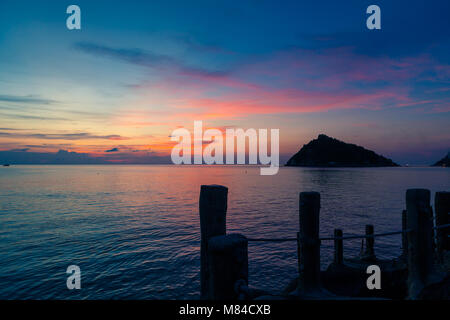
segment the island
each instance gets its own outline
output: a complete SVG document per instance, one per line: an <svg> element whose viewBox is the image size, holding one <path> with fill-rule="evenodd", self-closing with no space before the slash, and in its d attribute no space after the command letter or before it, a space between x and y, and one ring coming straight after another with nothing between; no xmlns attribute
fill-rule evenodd
<svg viewBox="0 0 450 320"><path fill-rule="evenodd" d="M400 166L391 160L375 153L375 152L354 144L347 143L328 136L324 134L320 134L317 139L311 141L300 149L296 154L292 156L286 164L286 166L328 167L395 167Z"/></svg>
<svg viewBox="0 0 450 320"><path fill-rule="evenodd" d="M446 167L450 167L450 151L445 157L438 161L434 164L432 165L435 166Z"/></svg>

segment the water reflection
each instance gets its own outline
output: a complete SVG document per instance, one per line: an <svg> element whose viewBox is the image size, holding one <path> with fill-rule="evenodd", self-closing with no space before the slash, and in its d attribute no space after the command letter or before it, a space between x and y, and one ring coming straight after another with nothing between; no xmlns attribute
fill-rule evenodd
<svg viewBox="0 0 450 320"><path fill-rule="evenodd" d="M244 166L14 166L0 172L0 248L2 255L0 262L0 298L123 298L149 299L162 298L182 299L197 297L199 285L199 236L198 197L201 184L221 184L229 187L228 232L239 232L249 237L293 237L298 230L298 192L312 190L321 192L321 235L331 235L334 228L342 228L345 233L363 233L365 224L374 224L376 232L396 230L401 227L401 211L404 207L404 193L407 188L417 187L428 188L434 191L450 189L450 170L442 168L403 168L337 169L281 168L276 176L260 176L258 167ZM257 243L249 246L250 281L253 286L273 290L283 287L297 273L296 250L295 243ZM388 257L398 255L401 246L399 237L377 238L375 247L378 255ZM65 270L70 263L80 265L82 272L82 290L75 292L65 288ZM359 253L360 241L346 241L345 254L350 255ZM330 261L332 242L322 245L322 262L324 266Z"/></svg>

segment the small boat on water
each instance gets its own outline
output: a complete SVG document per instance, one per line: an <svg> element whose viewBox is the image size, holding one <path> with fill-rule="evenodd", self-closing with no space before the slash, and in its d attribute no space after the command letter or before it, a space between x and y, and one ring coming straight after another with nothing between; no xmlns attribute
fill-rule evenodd
<svg viewBox="0 0 450 320"><path fill-rule="evenodd" d="M11 165L9 164L3 164L4 167L9 167Z"/></svg>

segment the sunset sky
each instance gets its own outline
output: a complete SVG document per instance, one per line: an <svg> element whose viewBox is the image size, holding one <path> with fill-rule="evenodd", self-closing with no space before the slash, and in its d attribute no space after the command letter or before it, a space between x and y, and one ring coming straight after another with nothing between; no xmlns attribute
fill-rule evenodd
<svg viewBox="0 0 450 320"><path fill-rule="evenodd" d="M320 133L369 148L402 164L430 164L442 158L450 149L450 1L215 1L16 1L1 0L0 8L0 155L17 156L32 155L38 163L46 154L58 152L82 161L93 157L109 162L146 163L165 162L173 144L170 140L171 131L180 127L192 129L194 120L202 120L207 128L280 128L280 151L284 160ZM82 30L67 30L66 25L66 7L75 3L81 7ZM382 30L366 29L366 7L372 4L380 5Z"/></svg>

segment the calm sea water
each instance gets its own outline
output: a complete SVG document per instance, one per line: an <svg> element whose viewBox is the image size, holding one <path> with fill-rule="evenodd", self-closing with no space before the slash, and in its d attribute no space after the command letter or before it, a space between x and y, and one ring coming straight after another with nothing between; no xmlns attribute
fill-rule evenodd
<svg viewBox="0 0 450 320"><path fill-rule="evenodd" d="M377 232L399 230L406 188L429 188L432 192L450 189L450 168L384 168L338 169L282 168L276 176L260 176L258 167L196 166L97 166L14 166L0 169L0 299L197 299L199 291L199 230L198 201L200 184L221 184L230 188L227 221L228 231L241 233L249 237L295 237L298 227L298 194L302 191L317 191L321 193L322 202L320 231L322 235L331 235L334 228L342 228L346 234L363 233L365 224L373 223ZM296 243L249 243L249 256L250 286L275 291L282 289L297 273ZM376 238L376 254L382 257L395 257L400 253L401 241L399 236ZM80 266L82 275L81 290L67 290L65 269L72 264ZM323 242L322 251L322 269L330 262L332 255L332 243ZM345 253L348 257L359 253L360 241L345 241Z"/></svg>

